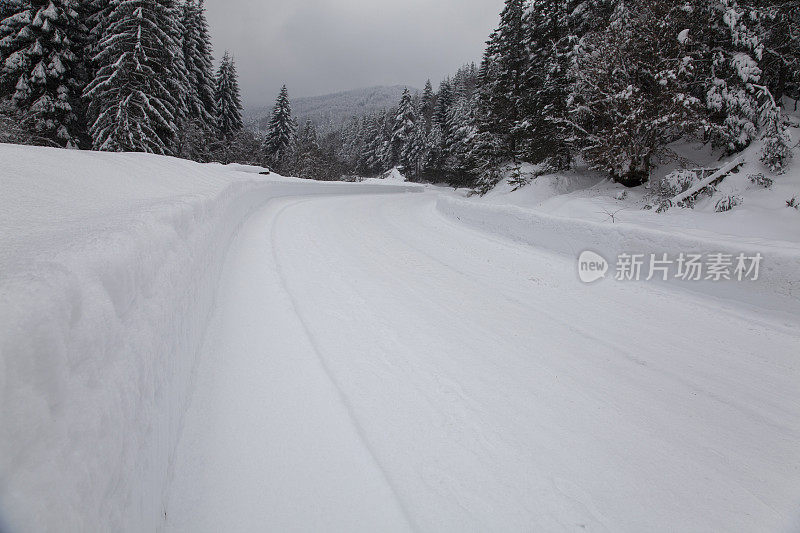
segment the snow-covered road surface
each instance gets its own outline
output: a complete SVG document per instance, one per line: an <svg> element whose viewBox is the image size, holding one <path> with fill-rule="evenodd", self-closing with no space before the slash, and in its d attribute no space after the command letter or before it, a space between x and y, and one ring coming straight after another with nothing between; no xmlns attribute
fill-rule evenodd
<svg viewBox="0 0 800 533"><path fill-rule="evenodd" d="M578 282L573 258L551 254L478 232L438 214L433 194L274 199L242 228L228 255L178 447L165 515L168 529L175 531L779 531L800 529L800 331L795 320L653 284L606 281L589 287Z"/></svg>

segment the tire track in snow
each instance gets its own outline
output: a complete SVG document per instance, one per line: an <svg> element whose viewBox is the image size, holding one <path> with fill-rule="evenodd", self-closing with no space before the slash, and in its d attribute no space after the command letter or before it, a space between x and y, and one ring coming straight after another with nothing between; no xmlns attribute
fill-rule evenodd
<svg viewBox="0 0 800 533"><path fill-rule="evenodd" d="M316 338L301 311L297 301L290 289L280 260L276 236L280 218L286 210L301 204L313 201L313 198L305 198L283 206L275 214L270 232L270 239L273 258L278 276L282 287L291 302L292 308L323 370L335 389L338 396L351 421L356 434L380 473L392 494L401 513L407 522L410 529L416 532L420 531L397 487L371 445L361 424L356 417L351 401L341 387L327 361Z"/></svg>

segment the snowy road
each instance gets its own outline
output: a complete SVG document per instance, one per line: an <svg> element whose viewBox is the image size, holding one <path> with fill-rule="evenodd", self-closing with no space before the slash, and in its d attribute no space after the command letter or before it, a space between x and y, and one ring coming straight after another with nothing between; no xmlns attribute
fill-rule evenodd
<svg viewBox="0 0 800 533"><path fill-rule="evenodd" d="M608 281L588 287L578 283L573 258L553 255L475 231L438 215L433 194L426 194L276 199L246 223L228 255L181 439L175 454L173 479L165 511L168 529L176 531L779 531L800 529L800 334L796 324L673 289Z"/></svg>

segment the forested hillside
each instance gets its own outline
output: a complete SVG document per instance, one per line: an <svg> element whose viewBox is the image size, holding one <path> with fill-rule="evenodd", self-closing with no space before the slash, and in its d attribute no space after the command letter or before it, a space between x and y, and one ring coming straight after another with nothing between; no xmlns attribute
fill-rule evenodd
<svg viewBox="0 0 800 533"><path fill-rule="evenodd" d="M329 97L297 100L292 110L290 88L284 90L272 112L252 131L242 129L240 97L232 57L226 54L216 74L202 0L54 0L46 4L24 0L3 2L0 27L0 133L2 140L116 151L144 151L207 161L258 163L309 179L341 179L348 176L374 176L398 166L410 180L442 182L486 191L523 162L536 166L536 174L567 170L579 164L629 187L646 183L658 165L686 166L670 145L690 140L712 146L722 157L742 151L757 140L764 140L760 158L771 172L779 173L787 166L793 144L786 106L795 106L800 93L800 1L758 0L506 0L497 28L489 37L482 62L462 67L435 88L428 80L422 93L403 91L393 107L380 108L387 91L353 91Z"/></svg>
<svg viewBox="0 0 800 533"><path fill-rule="evenodd" d="M509 166L517 168L524 162L538 165L538 173L566 170L579 163L629 187L647 182L657 164L682 165L679 154L669 147L678 140L710 144L722 156L740 152L757 139L765 140L760 158L772 172L781 173L791 156L790 122L785 107L795 108L800 92L800 1L705 0L669 1L620 0L507 0L498 28L489 38L481 66L467 66L443 81L435 93L428 84L420 100L402 99L398 107L385 113L366 115L342 130L339 156L360 173L373 174L400 164L410 179L442 181L489 191Z"/></svg>
<svg viewBox="0 0 800 533"><path fill-rule="evenodd" d="M241 150L235 154L232 147L254 149L256 140L243 130L241 98L234 59L226 51L215 72L209 29L202 0L54 0L47 2L24 0L3 0L0 9L0 141L110 151L149 152L203 161L243 159Z"/></svg>
<svg viewBox="0 0 800 533"><path fill-rule="evenodd" d="M322 134L340 130L349 118L384 110L395 106L402 96L405 86L378 86L362 89L358 89L320 96L296 98L292 99L291 104L299 123L303 123L307 120L311 120ZM244 113L248 121L254 123L257 130L265 133L268 129L271 108L255 108ZM411 91L418 92L415 88Z"/></svg>

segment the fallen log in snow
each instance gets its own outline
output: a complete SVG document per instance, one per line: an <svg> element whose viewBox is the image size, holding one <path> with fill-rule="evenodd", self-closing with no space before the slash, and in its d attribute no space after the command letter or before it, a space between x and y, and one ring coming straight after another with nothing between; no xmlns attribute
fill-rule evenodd
<svg viewBox="0 0 800 533"><path fill-rule="evenodd" d="M712 185L717 181L722 179L733 170L744 164L745 160L742 156L733 160L706 178L701 181L696 185L668 200L667 203L670 206L678 206L684 203L689 199L694 197L704 189Z"/></svg>

